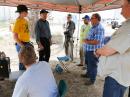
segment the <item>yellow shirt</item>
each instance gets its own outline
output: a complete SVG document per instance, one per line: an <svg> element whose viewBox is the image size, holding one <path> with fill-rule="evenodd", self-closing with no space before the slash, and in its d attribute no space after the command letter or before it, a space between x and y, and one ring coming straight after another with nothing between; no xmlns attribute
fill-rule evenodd
<svg viewBox="0 0 130 97"><path fill-rule="evenodd" d="M80 44L81 46L84 42L82 41L87 38L88 33L91 27L91 25L89 24L87 25L85 24L81 26L80 33Z"/></svg>
<svg viewBox="0 0 130 97"><path fill-rule="evenodd" d="M17 19L16 20L16 21L14 25L13 32L18 34L18 39L23 42L29 42L30 40L30 36L28 24L27 20L23 18L24 19L19 18Z"/></svg>

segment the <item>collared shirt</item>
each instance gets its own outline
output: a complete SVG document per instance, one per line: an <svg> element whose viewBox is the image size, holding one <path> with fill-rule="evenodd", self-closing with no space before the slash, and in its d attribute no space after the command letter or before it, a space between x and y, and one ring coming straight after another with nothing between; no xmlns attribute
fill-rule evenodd
<svg viewBox="0 0 130 97"><path fill-rule="evenodd" d="M50 39L51 37L51 33L49 23L46 19L45 21L41 19L39 19L36 24L35 27L36 41L40 41L40 38L45 38Z"/></svg>
<svg viewBox="0 0 130 97"><path fill-rule="evenodd" d="M99 59L102 61L104 61L104 62L101 66L101 64L98 65L99 70L98 68L99 73L101 70L104 74L104 76L109 76L113 78L120 84L127 87L130 86L130 20L128 20L124 23L123 23L122 27L117 30L114 34L111 39L108 43L107 46L111 48L112 48L117 51L117 53L110 56L104 57L103 56ZM98 62L100 63L100 61ZM102 68L104 69L101 69Z"/></svg>
<svg viewBox="0 0 130 97"><path fill-rule="evenodd" d="M99 44L95 45L87 44L86 46L86 50L89 51L94 51L99 48L103 47L104 43L104 29L101 24L97 24L97 25L91 27L90 31L89 31L87 39L90 40L95 40L99 41Z"/></svg>
<svg viewBox="0 0 130 97"><path fill-rule="evenodd" d="M46 62L42 61L40 62L39 62L35 64L34 64L26 70L23 74L18 80L16 83L15 88L13 94L13 96L11 97L58 97L58 90L57 85L54 78L50 65Z"/></svg>
<svg viewBox="0 0 130 97"><path fill-rule="evenodd" d="M83 45L84 44L83 40L86 39L86 38L91 27L91 25L89 24L84 24L81 26L80 33L80 45Z"/></svg>

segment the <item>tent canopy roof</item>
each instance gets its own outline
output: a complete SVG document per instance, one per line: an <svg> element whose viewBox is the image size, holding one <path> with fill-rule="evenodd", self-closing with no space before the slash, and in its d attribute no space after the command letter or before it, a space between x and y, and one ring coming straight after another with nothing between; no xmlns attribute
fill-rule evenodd
<svg viewBox="0 0 130 97"><path fill-rule="evenodd" d="M59 11L66 12L81 13L85 13L89 12L100 11L109 9L113 9L120 8L122 3L121 0L0 0L0 5L5 6L17 6L19 4L24 4L31 8L36 9L45 9Z"/></svg>

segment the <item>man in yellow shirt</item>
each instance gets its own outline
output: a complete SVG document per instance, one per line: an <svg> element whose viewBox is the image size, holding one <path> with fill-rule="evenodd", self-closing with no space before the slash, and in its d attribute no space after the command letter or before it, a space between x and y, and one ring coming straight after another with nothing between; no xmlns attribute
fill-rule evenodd
<svg viewBox="0 0 130 97"><path fill-rule="evenodd" d="M24 18L28 15L28 8L24 5L18 5L17 7L17 11L15 11L19 13L19 15L14 24L13 32L14 38L16 42L16 46L17 52L19 52L21 47L25 45L28 45L30 40L30 34L28 25L28 21ZM19 63L19 70L25 70L25 68L23 64L21 63Z"/></svg>
<svg viewBox="0 0 130 97"><path fill-rule="evenodd" d="M83 66L85 63L85 54L84 45L85 45L83 41L85 40L83 39L86 39L88 33L91 27L90 22L90 17L87 15L86 15L82 18L84 23L81 27L80 34L80 52L79 50L80 54L79 52L80 58L80 64L77 65L79 66Z"/></svg>

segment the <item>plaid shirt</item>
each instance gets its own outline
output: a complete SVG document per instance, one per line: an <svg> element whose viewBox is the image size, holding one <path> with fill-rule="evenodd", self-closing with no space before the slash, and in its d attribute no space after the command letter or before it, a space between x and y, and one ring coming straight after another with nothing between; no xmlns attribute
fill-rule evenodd
<svg viewBox="0 0 130 97"><path fill-rule="evenodd" d="M104 29L101 24L99 24L92 26L92 27L89 32L88 35L87 39L90 40L95 40L100 41L99 44L96 45L86 44L86 50L89 51L95 51L95 50L104 46Z"/></svg>

